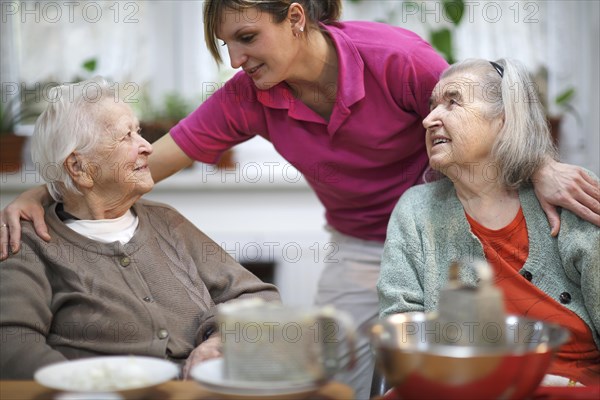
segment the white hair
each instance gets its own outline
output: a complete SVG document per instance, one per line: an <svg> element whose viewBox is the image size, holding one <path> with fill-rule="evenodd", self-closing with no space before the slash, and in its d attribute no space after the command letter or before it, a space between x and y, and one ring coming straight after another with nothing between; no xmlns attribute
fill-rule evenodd
<svg viewBox="0 0 600 400"><path fill-rule="evenodd" d="M94 109L102 101L116 99L114 87L108 81L101 77L95 77L91 79L73 84L61 85L50 89L47 108L36 121L31 144L32 158L40 174L46 183L51 196L57 201L61 201L65 193L70 192L80 194L64 165L69 155L76 151L82 154L89 154L94 148L101 133L105 128L102 116Z"/></svg>
<svg viewBox="0 0 600 400"><path fill-rule="evenodd" d="M504 117L504 124L492 149L492 157L497 166L499 173L499 178L508 188L517 188L528 182L547 157L556 158L556 150L551 138L545 114L537 95L535 86L526 68L519 61L508 59L502 59L495 61L504 71L499 71L489 61L478 59L470 59L452 65L443 73L440 79L457 74L471 73L478 78L480 86L486 89L485 100L488 105L487 112L487 118Z"/></svg>

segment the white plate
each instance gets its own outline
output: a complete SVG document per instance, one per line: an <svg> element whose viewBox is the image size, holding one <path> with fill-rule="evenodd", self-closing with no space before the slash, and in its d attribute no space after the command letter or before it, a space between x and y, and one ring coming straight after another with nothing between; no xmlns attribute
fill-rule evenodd
<svg viewBox="0 0 600 400"><path fill-rule="evenodd" d="M99 392L116 391L120 392L145 389L152 387L170 380L179 375L179 367L173 363L159 358L136 356L105 356L62 362L46 366L36 371L34 378L39 384L52 389L73 392Z"/></svg>
<svg viewBox="0 0 600 400"><path fill-rule="evenodd" d="M229 380L224 377L223 358L217 358L200 363L191 370L191 375L194 379L212 392L216 394L238 398L242 397L249 398L259 398L274 397L280 399L302 398L316 392L322 386L315 382L308 382L302 383L279 381L281 382L260 382L238 381Z"/></svg>

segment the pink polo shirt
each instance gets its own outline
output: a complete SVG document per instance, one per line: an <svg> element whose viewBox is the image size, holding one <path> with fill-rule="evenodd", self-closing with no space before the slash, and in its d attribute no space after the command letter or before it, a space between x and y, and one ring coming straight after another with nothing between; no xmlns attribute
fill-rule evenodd
<svg viewBox="0 0 600 400"><path fill-rule="evenodd" d="M339 232L365 240L384 241L389 217L397 201L404 191L422 181L422 175L428 163L422 121L429 111L429 97L447 63L424 41L412 32L384 24L369 22L349 22L325 26L335 44L339 59L338 96L329 123L294 96L284 82L266 91L257 90L252 81L242 70L170 131L174 140L189 157L207 163L215 163L226 150L257 135L269 140L283 157L302 173L325 207L327 222Z"/></svg>

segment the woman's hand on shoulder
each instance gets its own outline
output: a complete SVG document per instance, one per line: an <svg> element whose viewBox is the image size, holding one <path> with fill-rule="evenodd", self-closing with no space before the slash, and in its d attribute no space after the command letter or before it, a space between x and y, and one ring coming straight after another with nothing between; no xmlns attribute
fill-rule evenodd
<svg viewBox="0 0 600 400"><path fill-rule="evenodd" d="M51 198L45 186L41 186L26 191L20 195L1 211L0 216L0 260L6 259L9 254L9 245L12 253L16 253L20 250L21 232L21 219L32 221L34 225L36 232L43 240L50 241L50 236L44 220L44 210L43 205L49 202Z"/></svg>
<svg viewBox="0 0 600 400"><path fill-rule="evenodd" d="M569 210L581 218L600 227L600 184L582 168L568 164L561 163L554 160L548 160L536 173L533 180L536 195L551 225L551 235L556 236L560 228L560 217L555 207L561 207Z"/></svg>

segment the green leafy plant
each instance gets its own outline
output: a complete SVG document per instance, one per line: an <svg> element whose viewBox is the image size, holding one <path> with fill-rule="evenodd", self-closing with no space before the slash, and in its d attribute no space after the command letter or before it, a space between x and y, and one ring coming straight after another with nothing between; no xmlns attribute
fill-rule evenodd
<svg viewBox="0 0 600 400"><path fill-rule="evenodd" d="M16 126L24 122L29 122L36 117L39 114L30 109L24 104L21 102L19 96L14 96L7 99L9 100L3 101L8 97L3 92L2 97L2 101L0 101L0 135L14 134Z"/></svg>
<svg viewBox="0 0 600 400"><path fill-rule="evenodd" d="M574 87L570 86L560 92L551 100L548 91L548 70L546 66L540 66L532 75L533 82L537 91L538 97L549 118L560 118L566 114L570 114L574 116L578 123L582 122L579 114L573 105L573 101L576 96L576 91Z"/></svg>
<svg viewBox="0 0 600 400"><path fill-rule="evenodd" d="M92 59L85 60L82 64L82 68L90 73L92 73L96 70L97 64L97 59L95 58L90 58Z"/></svg>
<svg viewBox="0 0 600 400"><path fill-rule="evenodd" d="M23 150L28 137L15 134L18 125L24 122L29 122L29 118L34 118L37 114L26 107L21 101L20 94L10 96L3 91L0 95L0 173L19 171L23 163Z"/></svg>
<svg viewBox="0 0 600 400"><path fill-rule="evenodd" d="M80 82L93 77L98 65L98 61L96 57L87 59L82 62L80 66L80 71L73 77L72 82Z"/></svg>
<svg viewBox="0 0 600 400"><path fill-rule="evenodd" d="M581 117L577 111L574 107L572 103L576 95L576 91L574 87L569 87L555 97L554 102L558 107L559 109L564 110L565 113L569 113L573 115L576 119L578 123L582 124Z"/></svg>
<svg viewBox="0 0 600 400"><path fill-rule="evenodd" d="M189 101L180 94L176 92L171 92L166 95L164 101L164 106L162 112L163 118L175 121L177 122L187 116L193 109Z"/></svg>
<svg viewBox="0 0 600 400"><path fill-rule="evenodd" d="M134 105L135 110L140 119L140 125L142 129L142 135L151 143L157 140L166 133L182 119L188 115L194 108L193 102L187 99L179 93L175 92L168 93L164 96L162 101L158 104L151 99L147 90L142 89L136 99L137 101Z"/></svg>
<svg viewBox="0 0 600 400"><path fill-rule="evenodd" d="M558 144L559 138L560 128L564 115L571 114L580 126L582 123L581 116L573 105L573 101L576 96L576 91L574 87L569 87L558 93L552 100L548 93L548 70L545 66L541 66L531 75L538 95L539 100L545 111L549 124L552 137L555 143Z"/></svg>
<svg viewBox="0 0 600 400"><path fill-rule="evenodd" d="M429 42L445 59L450 64L456 63L456 59L454 49L454 34L456 29L462 20L465 10L465 5L464 0L441 0L442 12L445 21L449 22L451 26L435 27L428 27L429 37ZM424 2L408 1L398 2L398 7L404 7L407 9L412 9L421 11ZM390 23L390 19L397 14L392 10L386 19L380 22ZM348 0L352 3L358 4L365 0Z"/></svg>
<svg viewBox="0 0 600 400"><path fill-rule="evenodd" d="M454 47L454 34L462 19L464 14L465 5L463 0L442 0L442 12L446 20L452 23L450 27L433 28L429 30L429 41L432 46L441 53L448 63L452 64L457 61L455 56ZM418 3L414 5L418 8Z"/></svg>

